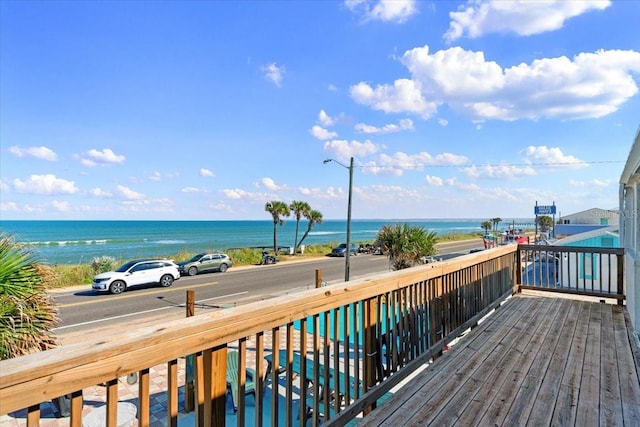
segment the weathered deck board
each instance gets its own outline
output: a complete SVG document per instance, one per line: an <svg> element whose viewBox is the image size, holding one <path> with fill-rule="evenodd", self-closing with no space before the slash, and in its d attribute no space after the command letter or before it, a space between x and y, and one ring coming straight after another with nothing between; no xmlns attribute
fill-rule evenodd
<svg viewBox="0 0 640 427"><path fill-rule="evenodd" d="M519 295L511 299L484 322L474 329L456 345L410 381L407 385L362 419L359 425L534 425L538 426L591 425L640 425L640 381L638 352L631 336L628 318L623 307L601 303L539 296Z"/></svg>

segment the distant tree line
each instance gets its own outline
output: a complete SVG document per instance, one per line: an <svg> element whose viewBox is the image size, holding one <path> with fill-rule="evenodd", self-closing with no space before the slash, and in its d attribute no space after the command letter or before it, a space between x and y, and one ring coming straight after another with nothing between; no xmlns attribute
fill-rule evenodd
<svg viewBox="0 0 640 427"><path fill-rule="evenodd" d="M485 235L490 229L496 231L497 231L500 223L500 222L504 221L500 217L496 217L489 220L482 222L480 226L485 231Z"/></svg>

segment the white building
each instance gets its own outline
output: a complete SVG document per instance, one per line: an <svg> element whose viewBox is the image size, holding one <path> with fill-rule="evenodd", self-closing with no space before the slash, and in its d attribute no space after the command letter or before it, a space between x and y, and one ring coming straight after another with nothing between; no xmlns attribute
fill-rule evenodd
<svg viewBox="0 0 640 427"><path fill-rule="evenodd" d="M615 209L607 209L593 208L587 210L564 216L560 220L560 224L590 225L613 226L617 226L619 223L619 211Z"/></svg>
<svg viewBox="0 0 640 427"><path fill-rule="evenodd" d="M609 289L614 283L618 273L616 254L569 253L562 254L558 267L559 282L573 289L585 288L597 292L610 292L616 289ZM552 245L603 248L620 248L618 226L610 226L570 236L556 241Z"/></svg>
<svg viewBox="0 0 640 427"><path fill-rule="evenodd" d="M627 298L627 308L632 320L636 335L640 340L640 128L639 128L620 179L620 206L619 210L621 214L620 233L620 245L625 248L625 291Z"/></svg>

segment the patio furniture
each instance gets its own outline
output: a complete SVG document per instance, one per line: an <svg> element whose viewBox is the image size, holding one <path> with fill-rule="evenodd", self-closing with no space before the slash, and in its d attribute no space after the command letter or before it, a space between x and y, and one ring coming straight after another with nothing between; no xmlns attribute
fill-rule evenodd
<svg viewBox="0 0 640 427"><path fill-rule="evenodd" d="M323 396L322 387L329 387L329 394L332 398L336 397L338 408L344 403L344 398L346 394L346 385L348 380L350 396L355 396L355 389L362 386L361 380L356 384L355 378L346 376L343 372L338 372L339 386L339 390L335 391L335 380L336 374L333 368L328 368L328 378L324 377L325 366L318 363L318 384L319 396ZM269 354L264 357L267 362L266 378L269 378L273 369L275 369L278 375L286 372L288 360L286 350L282 349L278 351L278 366L274 368L273 358L273 354ZM314 360L311 358L305 358L306 368L306 373L305 378L301 378L302 382L300 387L309 390L310 386L316 379L314 372ZM302 357L300 352L294 351L291 369L294 374L301 376L302 372ZM335 414L334 407L336 402L323 402L320 398L318 404L318 411L323 413L326 405L333 416ZM307 407L307 415L310 415L313 404L313 396L309 396L306 403Z"/></svg>
<svg viewBox="0 0 640 427"><path fill-rule="evenodd" d="M239 390L239 376L238 378L239 354L237 351L230 351L227 355L227 361L226 380L232 396L234 411L236 411L238 406ZM245 394L253 394L255 400L255 381L257 377L255 370L246 367Z"/></svg>

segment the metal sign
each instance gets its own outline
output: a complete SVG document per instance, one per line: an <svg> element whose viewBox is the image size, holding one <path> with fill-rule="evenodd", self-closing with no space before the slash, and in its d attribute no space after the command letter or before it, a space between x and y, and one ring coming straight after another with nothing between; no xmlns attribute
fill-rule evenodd
<svg viewBox="0 0 640 427"><path fill-rule="evenodd" d="M535 206L535 215L555 215L556 213L556 206L554 205L548 205L544 206L542 205L540 206Z"/></svg>

